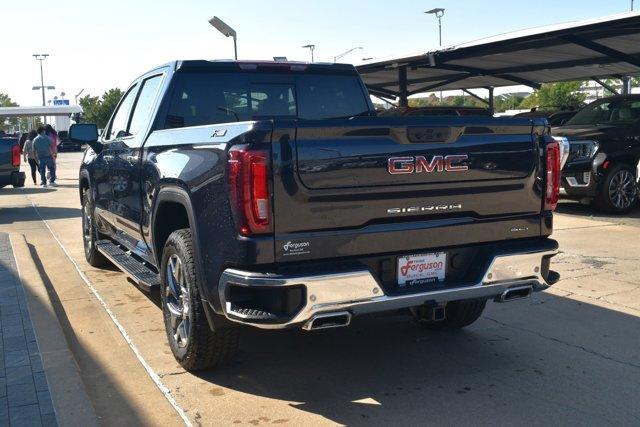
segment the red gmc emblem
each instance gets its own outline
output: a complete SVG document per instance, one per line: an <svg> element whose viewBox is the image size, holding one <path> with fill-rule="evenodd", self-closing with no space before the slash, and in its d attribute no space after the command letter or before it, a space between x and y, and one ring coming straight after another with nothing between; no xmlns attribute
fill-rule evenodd
<svg viewBox="0 0 640 427"><path fill-rule="evenodd" d="M426 156L391 157L388 161L388 170L390 174L432 173L433 172L461 172L470 170L468 166L459 163L469 159L467 154L462 155L449 155L445 156L439 155L433 156L428 162Z"/></svg>

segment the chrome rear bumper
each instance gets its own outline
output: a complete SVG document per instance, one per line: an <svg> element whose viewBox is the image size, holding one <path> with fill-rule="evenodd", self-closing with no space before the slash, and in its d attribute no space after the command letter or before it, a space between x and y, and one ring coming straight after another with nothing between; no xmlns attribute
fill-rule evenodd
<svg viewBox="0 0 640 427"><path fill-rule="evenodd" d="M474 284L409 294L387 295L371 273L366 269L318 275L286 276L251 272L234 269L226 269L221 276L218 288L220 298L225 316L232 321L267 329L281 329L304 324L319 314L338 312L348 312L352 315L393 310L418 306L428 302L438 303L457 300L498 298L511 288L530 286L533 291L542 291L551 285L543 275L543 260L557 254L557 249L549 250L525 252L495 256L480 281ZM230 286L265 288L304 286L305 290L302 307L289 319L276 319L258 320L234 311L233 305L228 301L228 290Z"/></svg>

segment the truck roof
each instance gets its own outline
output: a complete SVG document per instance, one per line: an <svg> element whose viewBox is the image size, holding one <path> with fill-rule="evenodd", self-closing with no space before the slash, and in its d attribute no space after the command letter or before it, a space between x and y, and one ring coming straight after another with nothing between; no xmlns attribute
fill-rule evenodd
<svg viewBox="0 0 640 427"><path fill-rule="evenodd" d="M260 68L269 69L275 71L295 71L302 72L307 71L320 72L324 71L329 72L337 72L341 73L358 74L355 68L352 64L334 63L326 63L291 61L239 60L241 61L227 60L178 60L174 62L175 70L194 71L217 70L215 71L234 70L254 70Z"/></svg>

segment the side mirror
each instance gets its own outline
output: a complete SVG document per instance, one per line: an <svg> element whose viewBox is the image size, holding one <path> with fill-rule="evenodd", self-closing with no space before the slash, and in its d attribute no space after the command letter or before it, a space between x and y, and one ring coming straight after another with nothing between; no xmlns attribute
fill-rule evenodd
<svg viewBox="0 0 640 427"><path fill-rule="evenodd" d="M84 144L88 144L96 153L102 152L102 144L98 142L98 130L96 124L84 123L79 124L74 124L69 128L68 135L70 141Z"/></svg>

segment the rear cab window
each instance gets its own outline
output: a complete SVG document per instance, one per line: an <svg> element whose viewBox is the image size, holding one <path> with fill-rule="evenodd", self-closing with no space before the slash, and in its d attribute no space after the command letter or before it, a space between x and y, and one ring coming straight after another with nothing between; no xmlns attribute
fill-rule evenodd
<svg viewBox="0 0 640 427"><path fill-rule="evenodd" d="M357 75L334 75L326 72L317 74L309 73L230 72L201 71L197 72L179 72L175 75L170 92L166 117L162 127L167 128L174 128L253 120L280 118L311 120L351 117L371 113L366 94Z"/></svg>

